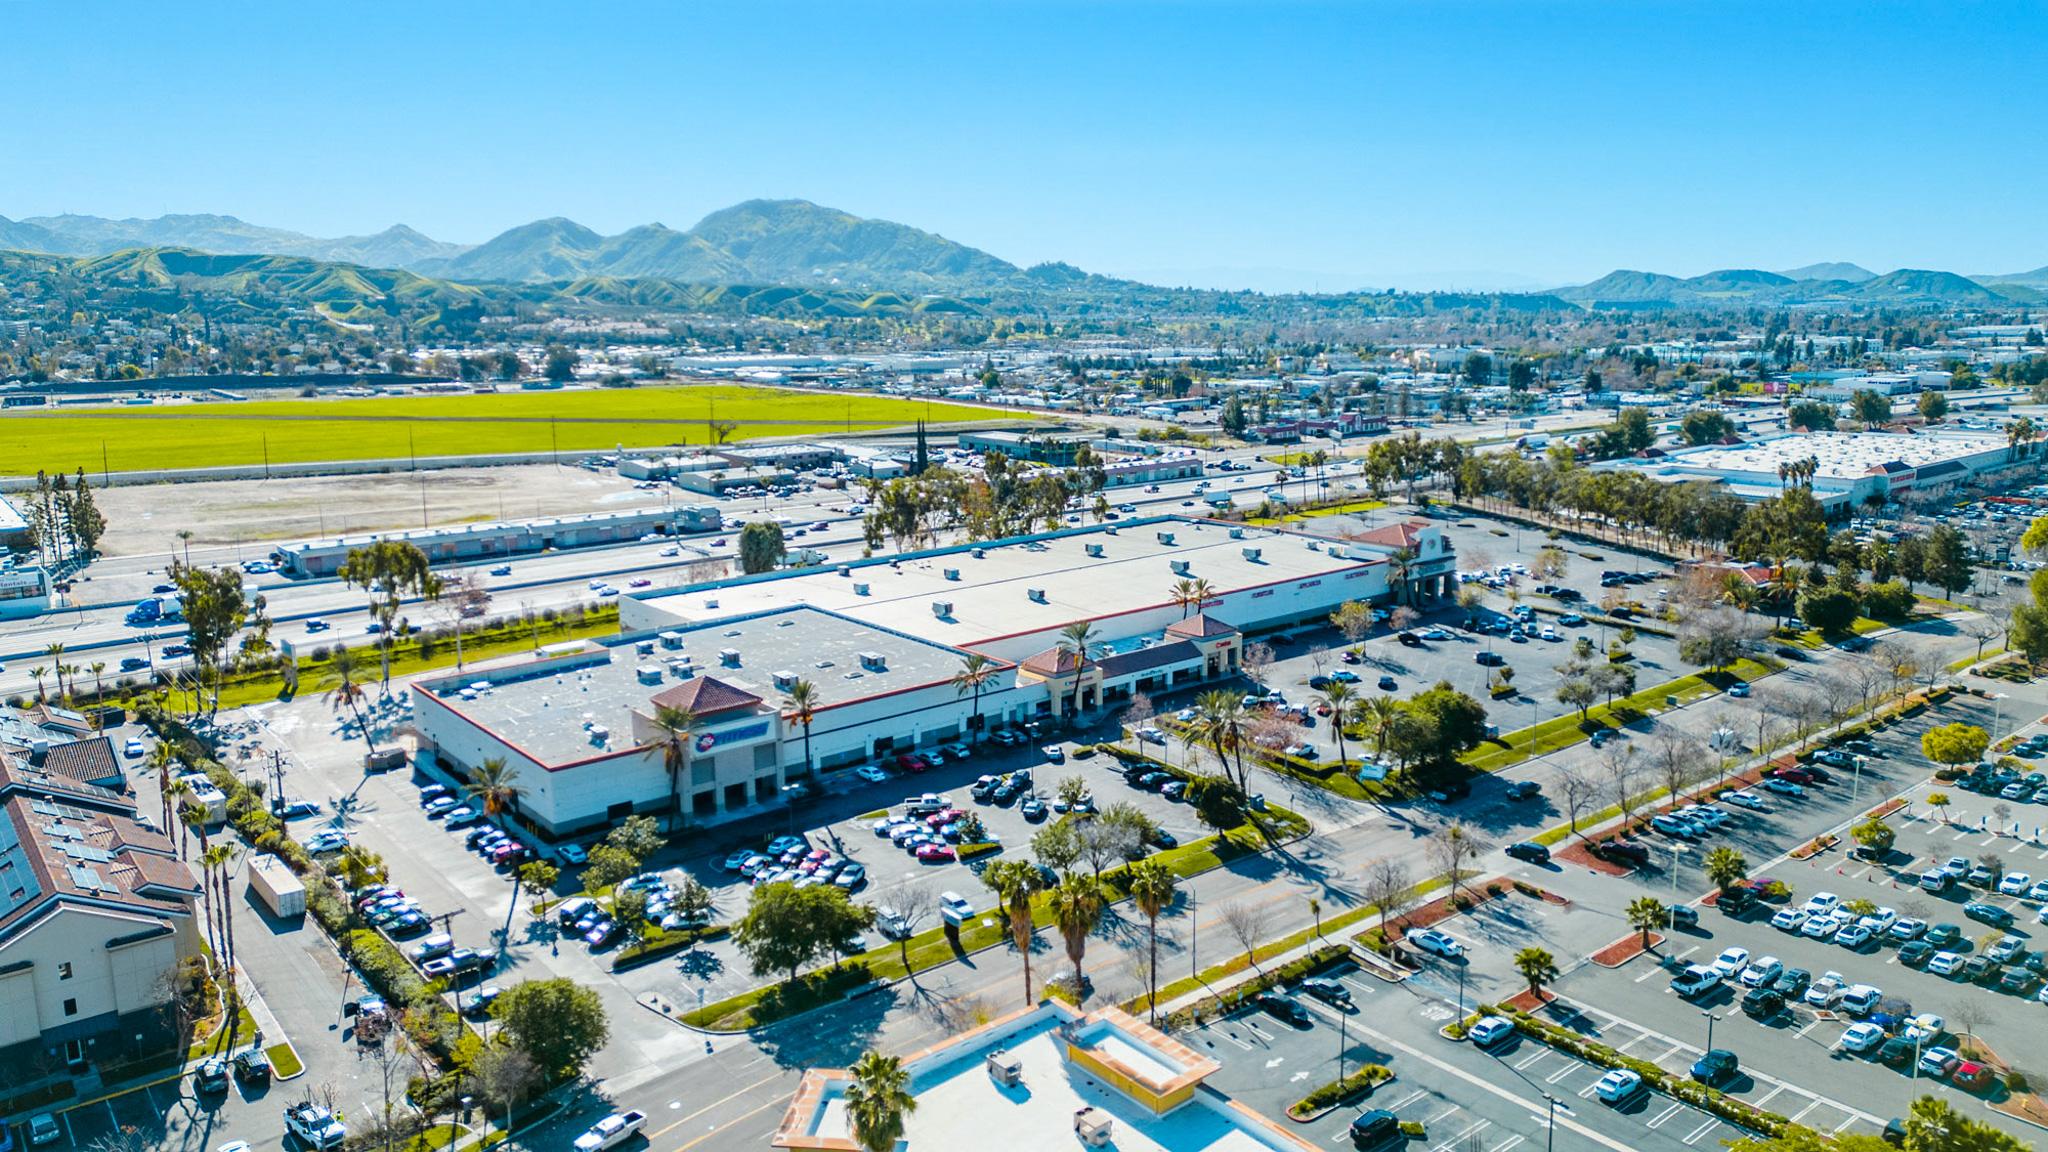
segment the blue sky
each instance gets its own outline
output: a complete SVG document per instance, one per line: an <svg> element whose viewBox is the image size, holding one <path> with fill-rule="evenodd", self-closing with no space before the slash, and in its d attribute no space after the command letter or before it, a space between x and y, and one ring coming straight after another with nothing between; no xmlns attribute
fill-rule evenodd
<svg viewBox="0 0 2048 1152"><path fill-rule="evenodd" d="M1563 284L1625 266L1688 274L1731 265L1782 268L1822 260L1998 273L2048 265L2048 151L2039 138L2048 96L2038 72L2048 6L1962 3L996 3L754 3L736 4L3 4L9 65L0 109L0 215L218 213L323 235L372 232L399 220L445 240L476 241L539 216L566 215L607 233L654 219L679 228L742 198L797 197L924 227L1020 263L1062 258L1092 270L1166 280L1277 288Z"/></svg>

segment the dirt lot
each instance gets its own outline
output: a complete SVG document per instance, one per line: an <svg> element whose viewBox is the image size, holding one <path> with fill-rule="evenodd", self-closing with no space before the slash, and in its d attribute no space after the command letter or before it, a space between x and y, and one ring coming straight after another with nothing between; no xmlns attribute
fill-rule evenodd
<svg viewBox="0 0 2048 1152"><path fill-rule="evenodd" d="M102 550L111 557L161 551L180 528L194 531L193 545L230 545L250 541L304 538L421 526L423 519L436 525L661 506L663 493L635 488L630 481L573 467L529 465L380 474L150 485L97 490L94 497L111 525Z"/></svg>

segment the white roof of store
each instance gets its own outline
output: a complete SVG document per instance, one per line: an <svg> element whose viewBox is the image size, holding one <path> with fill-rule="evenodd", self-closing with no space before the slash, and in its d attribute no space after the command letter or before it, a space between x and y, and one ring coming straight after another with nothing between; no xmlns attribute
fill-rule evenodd
<svg viewBox="0 0 2048 1152"><path fill-rule="evenodd" d="M1381 552L1343 542L1206 520L1167 518L1072 531L1046 538L983 548L979 559L967 548L900 561L853 567L842 577L834 565L779 579L642 595L644 600L681 619L696 620L804 603L940 642L961 646L1171 604L1170 587L1184 577L1169 566L1174 561L1187 561L1186 578L1208 580L1218 594L1315 577L1383 562ZM951 603L944 619L934 614L934 602ZM1103 557L1087 555L1088 545L1101 545ZM1042 590L1044 603L1031 599L1030 590ZM1257 560L1243 555L1247 547L1260 551Z"/></svg>
<svg viewBox="0 0 2048 1152"><path fill-rule="evenodd" d="M2004 436L1951 433L1910 435L1865 432L1861 433L1809 433L1779 436L1738 446L1715 446L1673 453L1666 461L1694 469L1775 474L1778 465L1814 457L1819 460L1819 476L1852 478L1868 474L1871 469L1895 462L1914 468L2008 448Z"/></svg>

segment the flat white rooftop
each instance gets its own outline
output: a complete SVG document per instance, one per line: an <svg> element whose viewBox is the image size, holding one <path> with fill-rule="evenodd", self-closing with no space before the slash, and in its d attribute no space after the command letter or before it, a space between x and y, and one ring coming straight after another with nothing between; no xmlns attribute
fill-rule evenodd
<svg viewBox="0 0 2048 1152"><path fill-rule="evenodd" d="M1170 588L1184 576L1172 568L1173 561L1187 562L1186 578L1208 580L1218 594L1305 579L1383 562L1381 553L1344 542L1206 520L1173 518L1121 524L1113 535L1102 529L1077 529L1045 539L983 548L979 557L965 549L903 561L852 566L844 577L831 565L797 576L643 596L642 601L681 620L703 620L803 602L882 626L954 645L1058 628L1077 620L1101 618L1171 604ZM934 603L952 605L944 618L935 614ZM1100 547L1101 557L1089 555L1090 546Z"/></svg>
<svg viewBox="0 0 2048 1152"><path fill-rule="evenodd" d="M1121 1152L1303 1152L1310 1147L1264 1120L1238 1109L1219 1093L1198 1085L1189 1101L1162 1115L1102 1082L1090 1068L1066 1058L1057 1015L1039 1014L1020 1030L950 1045L934 1058L913 1060L911 1088L918 1105L905 1119L904 1142L910 1151L1000 1148L1008 1152L1072 1152L1082 1146L1075 1135L1075 1115L1086 1108L1112 1125L1109 1147ZM842 1095L845 1080L827 1081L821 1098L806 1101L801 1091L797 1108L776 1143L793 1147L828 1147L851 1136ZM1021 1066L1021 1083L1013 1088L996 1083L984 1061L998 1046ZM1134 1043L1118 1040L1117 1060L1124 1061ZM1165 1057L1146 1055L1146 1064L1161 1064ZM1101 1037L1088 1039L1100 1049Z"/></svg>
<svg viewBox="0 0 2048 1152"><path fill-rule="evenodd" d="M1886 433L1806 433L1774 437L1739 446L1705 447L1672 454L1665 462L1691 469L1774 474L1779 466L1812 457L1819 460L1818 476L1852 480L1891 462L1915 469L1948 460L1957 460L1992 451L2005 452L2008 443L2003 435L1952 433L1909 435Z"/></svg>

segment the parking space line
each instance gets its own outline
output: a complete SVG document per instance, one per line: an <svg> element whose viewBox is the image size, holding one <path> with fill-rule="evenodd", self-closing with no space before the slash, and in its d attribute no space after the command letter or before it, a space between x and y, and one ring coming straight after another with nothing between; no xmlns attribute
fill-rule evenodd
<svg viewBox="0 0 2048 1152"><path fill-rule="evenodd" d="M1802 1027L1795 1031L1792 1035L1796 1038L1802 1038L1814 1029L1820 1022L1817 1016Z"/></svg>
<svg viewBox="0 0 2048 1152"><path fill-rule="evenodd" d="M1416 1089L1396 1103L1388 1105L1388 1110L1398 1112L1406 1106L1427 1095L1427 1090L1421 1089Z"/></svg>
<svg viewBox="0 0 2048 1152"><path fill-rule="evenodd" d="M1545 1057L1549 1050L1545 1047L1532 1047L1531 1053L1513 1065L1518 1070L1524 1070Z"/></svg>
<svg viewBox="0 0 2048 1152"><path fill-rule="evenodd" d="M1507 1152L1526 1140L1520 1133L1512 1135L1509 1139L1494 1147L1490 1152Z"/></svg>
<svg viewBox="0 0 2048 1152"><path fill-rule="evenodd" d="M1568 1061L1566 1065L1547 1077L1545 1082L1549 1084L1556 1084L1568 1075L1578 1066L1576 1060Z"/></svg>
<svg viewBox="0 0 2048 1152"><path fill-rule="evenodd" d="M1684 1051L1684 1046L1680 1044L1673 1044L1670 1048L1650 1062L1662 1065L1663 1061L1678 1053Z"/></svg>
<svg viewBox="0 0 2048 1152"><path fill-rule="evenodd" d="M1664 1110L1648 1121L1647 1127L1651 1129L1659 1128L1674 1115L1682 1110L1683 1106L1674 1100Z"/></svg>
<svg viewBox="0 0 2048 1152"><path fill-rule="evenodd" d="M1648 967L1641 974L1634 978L1633 982L1639 984L1652 977L1660 974L1662 969L1654 967Z"/></svg>
<svg viewBox="0 0 2048 1152"><path fill-rule="evenodd" d="M1616 1051L1626 1053L1629 1049L1645 1040L1650 1038L1647 1033L1638 1032L1632 1039L1621 1045L1617 1046Z"/></svg>
<svg viewBox="0 0 2048 1152"><path fill-rule="evenodd" d="M1427 1124L1434 1124L1449 1116L1461 1111L1461 1106L1456 1104L1451 1104L1446 1110L1436 1115L1428 1117L1426 1121Z"/></svg>
<svg viewBox="0 0 2048 1152"><path fill-rule="evenodd" d="M1808 1105L1789 1118L1795 1121L1799 1121L1820 1106L1822 1102L1820 1099L1816 1098L1810 1101Z"/></svg>
<svg viewBox="0 0 2048 1152"><path fill-rule="evenodd" d="M1783 1083L1778 1083L1766 1095L1755 1101L1756 1106L1761 1107L1767 1104L1771 1100L1783 1092L1787 1090L1787 1085Z"/></svg>
<svg viewBox="0 0 2048 1152"><path fill-rule="evenodd" d="M1577 1093L1578 1097L1584 1099L1590 1099L1596 1090L1598 1081L1593 1083L1588 1085Z"/></svg>
<svg viewBox="0 0 2048 1152"><path fill-rule="evenodd" d="M1717 1128L1720 1123L1718 1119L1709 1117L1705 1122L1684 1138L1683 1143L1687 1145L1693 1145L1710 1132Z"/></svg>
<svg viewBox="0 0 2048 1152"><path fill-rule="evenodd" d="M1843 1122L1832 1129L1831 1134L1838 1134L1852 1125L1857 1122L1858 1117L1851 1115L1846 1118Z"/></svg>
<svg viewBox="0 0 2048 1152"><path fill-rule="evenodd" d="M1432 1152L1446 1152L1450 1149L1459 1145L1468 1138L1490 1126L1492 1122L1486 1119L1480 1119L1462 1131L1433 1147Z"/></svg>

